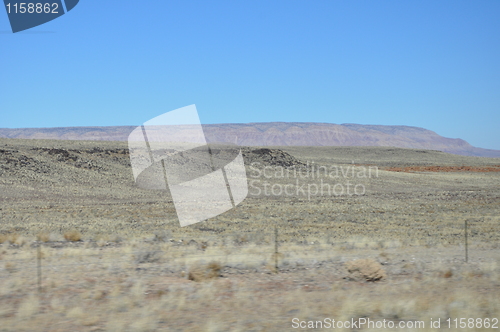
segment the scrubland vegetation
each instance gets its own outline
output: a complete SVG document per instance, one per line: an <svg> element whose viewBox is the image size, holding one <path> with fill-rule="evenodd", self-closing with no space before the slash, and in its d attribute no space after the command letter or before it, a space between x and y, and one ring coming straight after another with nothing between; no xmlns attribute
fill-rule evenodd
<svg viewBox="0 0 500 332"><path fill-rule="evenodd" d="M351 181L365 185L366 193L362 195L265 196L252 194L239 206L213 219L180 229L169 193L137 188L134 184L124 147L116 142L67 142L0 140L3 151L0 157L0 331L291 331L293 319L313 321L326 319L347 320L363 317L375 320L405 321L456 318L500 318L500 177L498 172L389 171L387 167L405 168L426 165L492 167L500 162L493 159L456 157L431 151L427 153L398 149L398 154L378 148L364 157L353 149L326 149L289 148L289 153L248 153L246 158L261 158L261 167L282 167L275 156L282 156L287 163L295 160L325 165L377 165L380 175L370 178L300 178L306 184L320 180L344 183ZM468 222L469 262L465 262L464 224ZM261 179L272 184L289 185L290 178ZM427 324L423 331L436 331Z"/></svg>

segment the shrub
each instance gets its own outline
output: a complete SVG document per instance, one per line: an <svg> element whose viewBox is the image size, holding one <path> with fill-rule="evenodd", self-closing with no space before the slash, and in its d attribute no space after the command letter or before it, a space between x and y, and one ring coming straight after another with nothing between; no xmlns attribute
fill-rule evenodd
<svg viewBox="0 0 500 332"><path fill-rule="evenodd" d="M13 242L15 244L19 246L22 246L26 244L27 243L27 239L25 237L21 236L17 237L16 238Z"/></svg>
<svg viewBox="0 0 500 332"><path fill-rule="evenodd" d="M25 319L30 317L37 313L39 311L40 307L39 299L35 295L31 295L27 298L19 305L17 314L19 318Z"/></svg>
<svg viewBox="0 0 500 332"><path fill-rule="evenodd" d="M0 234L0 244L1 244L8 241L8 235L2 234Z"/></svg>
<svg viewBox="0 0 500 332"><path fill-rule="evenodd" d="M13 262L9 261L7 261L4 266L7 271L12 273L16 271L16 266Z"/></svg>
<svg viewBox="0 0 500 332"><path fill-rule="evenodd" d="M164 252L151 250L152 251L145 250L141 250L143 251L138 251L134 253L134 260L135 264L149 263L153 263L158 262L162 257Z"/></svg>
<svg viewBox="0 0 500 332"><path fill-rule="evenodd" d="M219 277L220 275L220 271L222 267L220 263L215 261L213 261L207 264L200 262L195 263L190 269L188 276L189 280L197 281L201 281Z"/></svg>
<svg viewBox="0 0 500 332"><path fill-rule="evenodd" d="M158 231L154 232L152 240L156 242L167 242L172 236L170 232L168 231Z"/></svg>
<svg viewBox="0 0 500 332"><path fill-rule="evenodd" d="M64 237L66 241L74 242L81 241L82 236L80 232L76 230L72 230L65 233L64 232Z"/></svg>
<svg viewBox="0 0 500 332"><path fill-rule="evenodd" d="M360 259L352 261L346 263L346 267L349 274L348 278L354 280L358 280L372 281L372 282L380 280L386 277L386 274L381 265L377 262L372 259Z"/></svg>
<svg viewBox="0 0 500 332"><path fill-rule="evenodd" d="M453 271L450 269L448 269L442 273L442 277L445 278L451 278L453 275Z"/></svg>
<svg viewBox="0 0 500 332"><path fill-rule="evenodd" d="M38 241L43 242L49 242L50 240L50 234L44 232L42 233L37 234L37 236L36 236Z"/></svg>
<svg viewBox="0 0 500 332"><path fill-rule="evenodd" d="M19 235L15 233L11 234L0 234L0 244L8 242L12 244L16 243L19 237Z"/></svg>

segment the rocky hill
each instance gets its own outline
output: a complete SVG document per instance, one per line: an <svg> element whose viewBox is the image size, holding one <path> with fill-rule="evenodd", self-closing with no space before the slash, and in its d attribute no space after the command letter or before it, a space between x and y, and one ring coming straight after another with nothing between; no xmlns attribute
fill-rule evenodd
<svg viewBox="0 0 500 332"><path fill-rule="evenodd" d="M407 126L397 126L317 123L272 122L268 123L228 124L208 124L203 127L208 142L229 143L246 146L384 146L435 150L467 156L500 157L500 151L475 147L461 139L443 137L432 131L423 128ZM130 132L136 127L133 126L117 126L113 127L80 127L0 129L0 137L9 138L38 139L89 140L126 141Z"/></svg>

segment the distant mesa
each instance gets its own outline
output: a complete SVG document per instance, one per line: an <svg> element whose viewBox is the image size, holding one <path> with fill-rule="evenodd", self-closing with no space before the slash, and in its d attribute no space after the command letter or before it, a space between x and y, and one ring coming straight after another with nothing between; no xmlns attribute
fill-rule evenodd
<svg viewBox="0 0 500 332"><path fill-rule="evenodd" d="M432 131L423 128L407 126L396 126L318 123L280 122L271 122L267 123L229 124L212 124L202 125L208 142L227 143L245 146L380 146L436 150L466 156L491 157L500 157L500 150L494 150L475 147L463 140L443 137ZM84 127L40 128L0 129L0 137L7 138L34 139L85 140L127 141L129 133L137 127L134 126L114 126L110 127Z"/></svg>

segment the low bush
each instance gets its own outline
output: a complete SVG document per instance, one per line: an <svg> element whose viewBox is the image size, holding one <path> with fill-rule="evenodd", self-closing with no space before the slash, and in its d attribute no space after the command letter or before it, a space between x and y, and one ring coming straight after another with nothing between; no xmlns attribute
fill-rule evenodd
<svg viewBox="0 0 500 332"><path fill-rule="evenodd" d="M349 273L348 278L354 280L359 281L363 280L372 282L384 279L386 276L386 274L380 263L379 263L372 259L360 259L352 261L345 263L348 273Z"/></svg>
<svg viewBox="0 0 500 332"><path fill-rule="evenodd" d="M188 280L198 281L202 281L219 277L222 267L220 263L215 261L212 261L207 264L200 262L195 263L190 269L188 275Z"/></svg>
<svg viewBox="0 0 500 332"><path fill-rule="evenodd" d="M70 230L72 231L65 232L64 235L65 240L70 242L74 242L81 241L82 237L81 233L79 231L75 230Z"/></svg>

